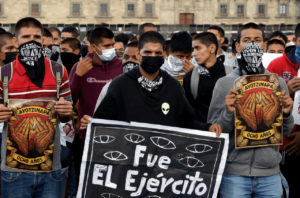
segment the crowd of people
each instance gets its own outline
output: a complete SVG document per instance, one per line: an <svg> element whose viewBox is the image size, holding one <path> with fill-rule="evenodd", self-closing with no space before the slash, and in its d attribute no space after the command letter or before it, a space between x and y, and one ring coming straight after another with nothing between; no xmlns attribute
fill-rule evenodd
<svg viewBox="0 0 300 198"><path fill-rule="evenodd" d="M292 113L294 95L300 88L300 79L297 75L300 64L300 24L297 25L294 34L287 35L277 30L267 37L261 27L254 23L247 23L240 28L237 38L232 38L230 47L224 31L220 26L212 26L202 33L190 33L183 31L172 34L167 41L158 31L153 23L146 23L141 25L137 34L115 34L107 27L100 27L87 31L84 38L80 41L80 33L75 27L67 26L60 31L57 27L46 28L35 18L28 17L18 20L13 33L0 29L0 100L0 122L3 123L1 154L1 195L5 198L26 198L75 197L79 179L86 129L91 118L98 118L130 122L132 121L195 129L213 132L218 136L222 133L229 134L229 147L227 160L219 192L220 198L273 197L282 197L287 193L292 198L300 197L298 176L300 176L300 127L294 124ZM283 146L274 146L240 149L235 149L235 129L234 114L237 104L237 90L233 89L234 80L245 75L268 74L277 73L282 91L280 96L283 115L283 133L285 137ZM10 99L45 100L55 100L55 110L58 115L59 123L56 127L52 170L48 172L29 171L7 167L6 155L8 122L14 112L7 104ZM263 52L283 54L271 62L267 68L262 63ZM253 58L245 58L245 50L252 48ZM289 189L285 184L286 179Z"/></svg>

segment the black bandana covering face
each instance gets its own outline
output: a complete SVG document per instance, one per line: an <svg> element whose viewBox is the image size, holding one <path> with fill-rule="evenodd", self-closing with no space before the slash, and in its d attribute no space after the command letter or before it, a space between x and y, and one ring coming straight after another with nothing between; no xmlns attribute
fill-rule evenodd
<svg viewBox="0 0 300 198"><path fill-rule="evenodd" d="M52 54L52 50L49 48L42 48L43 50L42 49L44 57L48 58L49 59L50 59Z"/></svg>
<svg viewBox="0 0 300 198"><path fill-rule="evenodd" d="M125 73L133 69L134 68L139 66L139 64L138 63L134 63L134 62L129 61L123 64L123 73Z"/></svg>
<svg viewBox="0 0 300 198"><path fill-rule="evenodd" d="M30 41L20 45L18 49L19 49L19 56L18 58L21 63L24 67L28 76L29 76L30 80L39 87L42 87L42 85L44 78L45 71L44 58L42 51L41 43L35 42L37 41L31 40L33 41Z"/></svg>
<svg viewBox="0 0 300 198"><path fill-rule="evenodd" d="M241 55L241 66L250 74L258 74L259 72L258 68L260 67L262 63L263 49L261 46L256 43L257 42L252 41L242 50Z"/></svg>

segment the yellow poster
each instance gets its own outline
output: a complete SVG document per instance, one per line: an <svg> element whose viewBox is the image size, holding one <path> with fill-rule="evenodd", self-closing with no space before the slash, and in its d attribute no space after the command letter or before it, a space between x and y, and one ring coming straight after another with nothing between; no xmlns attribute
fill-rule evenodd
<svg viewBox="0 0 300 198"><path fill-rule="evenodd" d="M280 97L281 91L278 78L276 74L256 75L243 76L236 80L233 87L238 91L236 108L235 113L235 147L238 148L257 147L273 145L281 145L283 140L283 124L282 109L280 103Z"/></svg>
<svg viewBox="0 0 300 198"><path fill-rule="evenodd" d="M173 75L173 77L177 79L180 83L182 86L183 84L184 74L182 75Z"/></svg>
<svg viewBox="0 0 300 198"><path fill-rule="evenodd" d="M56 129L56 114L54 108L55 101L38 101L18 100L9 100L8 107L13 109L13 114L8 123L8 129L6 147L6 166L9 168L38 172L47 172L52 170L54 146L54 136Z"/></svg>

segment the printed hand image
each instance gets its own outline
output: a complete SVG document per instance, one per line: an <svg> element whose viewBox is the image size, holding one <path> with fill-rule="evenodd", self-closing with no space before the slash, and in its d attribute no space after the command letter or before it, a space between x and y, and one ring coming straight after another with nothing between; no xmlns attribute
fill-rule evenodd
<svg viewBox="0 0 300 198"><path fill-rule="evenodd" d="M56 113L54 109L55 101L36 101L32 102L27 100L17 100L10 100L8 105L12 108L13 114L8 123L6 162L7 166L11 168L17 169L41 171L52 171L54 145L54 136L56 129Z"/></svg>
<svg viewBox="0 0 300 198"><path fill-rule="evenodd" d="M15 127L11 121L9 124L9 126L11 133L12 140L16 142L21 152L26 156L28 156L29 151L33 151L35 148L41 155L41 152L42 154L52 141L54 133L54 131L49 120L44 120L38 116L34 116L36 117L29 117L25 118L19 122Z"/></svg>
<svg viewBox="0 0 300 198"><path fill-rule="evenodd" d="M241 116L252 130L257 131L259 125L264 124L268 127L270 127L274 121L279 109L279 102L277 97L273 94L269 94L264 90L256 92L254 92L249 94L244 101L238 104L237 107L239 110Z"/></svg>

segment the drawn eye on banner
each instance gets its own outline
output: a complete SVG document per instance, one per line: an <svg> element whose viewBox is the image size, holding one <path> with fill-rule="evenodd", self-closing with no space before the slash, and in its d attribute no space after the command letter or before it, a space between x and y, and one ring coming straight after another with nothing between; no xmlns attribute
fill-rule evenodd
<svg viewBox="0 0 300 198"><path fill-rule="evenodd" d="M126 123L115 121L101 120L93 119L88 128L86 137L80 177L79 188L77 195L78 198L127 198L131 197L148 198L165 198L177 196L180 197L194 197L198 196L210 198L211 197L216 198L227 156L228 144L228 134L222 134L220 138L216 138L214 133L180 128L159 126L158 125L134 123Z"/></svg>
<svg viewBox="0 0 300 198"><path fill-rule="evenodd" d="M13 114L8 123L8 127L6 147L6 165L8 168L34 171L47 172L52 170L54 145L54 136L56 129L56 114L54 109L55 101L9 100L8 108L9 107L13 109Z"/></svg>
<svg viewBox="0 0 300 198"><path fill-rule="evenodd" d="M235 81L234 87L239 93L237 96L238 102L235 113L235 148L257 147L282 144L283 138L283 121L282 108L280 104L280 100L281 90L278 78L276 74L264 75L255 75L243 76Z"/></svg>

